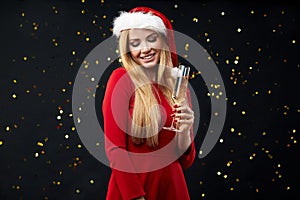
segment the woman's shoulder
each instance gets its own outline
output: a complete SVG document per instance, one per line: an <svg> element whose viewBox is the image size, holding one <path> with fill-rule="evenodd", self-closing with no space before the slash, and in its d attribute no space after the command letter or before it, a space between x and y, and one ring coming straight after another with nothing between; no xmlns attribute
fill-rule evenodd
<svg viewBox="0 0 300 200"><path fill-rule="evenodd" d="M119 84L132 84L132 82L127 71L124 67L119 67L115 69L114 69L111 74L109 80L110 83L114 84L118 83Z"/></svg>
<svg viewBox="0 0 300 200"><path fill-rule="evenodd" d="M112 73L121 74L121 75L127 73L126 69L124 67L120 66L121 67L118 67L112 71Z"/></svg>
<svg viewBox="0 0 300 200"><path fill-rule="evenodd" d="M127 72L125 68L123 67L119 67L115 69L111 72L110 79L113 80L111 79L116 80L116 79L118 80L123 77L123 76L127 74Z"/></svg>

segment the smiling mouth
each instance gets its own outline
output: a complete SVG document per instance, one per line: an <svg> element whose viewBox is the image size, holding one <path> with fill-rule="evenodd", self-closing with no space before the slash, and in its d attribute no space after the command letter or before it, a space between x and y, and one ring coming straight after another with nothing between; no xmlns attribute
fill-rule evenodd
<svg viewBox="0 0 300 200"><path fill-rule="evenodd" d="M155 53L151 54L150 54L146 56L142 57L140 58L144 60L149 60L154 57Z"/></svg>

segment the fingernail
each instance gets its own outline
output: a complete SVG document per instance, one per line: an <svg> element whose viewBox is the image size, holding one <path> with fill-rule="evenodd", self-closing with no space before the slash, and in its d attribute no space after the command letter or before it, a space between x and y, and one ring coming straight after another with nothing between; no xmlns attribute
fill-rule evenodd
<svg viewBox="0 0 300 200"><path fill-rule="evenodd" d="M173 117L175 116L175 115L174 113L169 116Z"/></svg>

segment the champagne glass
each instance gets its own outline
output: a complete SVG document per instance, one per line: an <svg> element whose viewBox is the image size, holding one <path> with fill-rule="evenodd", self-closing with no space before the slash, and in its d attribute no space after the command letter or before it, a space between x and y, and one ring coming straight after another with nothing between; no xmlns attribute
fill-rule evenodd
<svg viewBox="0 0 300 200"><path fill-rule="evenodd" d="M186 94L186 90L188 85L188 81L189 77L190 67L183 65L179 65L176 76L175 84L173 90L172 95L172 99L174 103L181 103L185 101ZM175 127L174 123L175 117L173 117L170 127L163 127L163 129L164 129L177 132L183 132L177 127Z"/></svg>

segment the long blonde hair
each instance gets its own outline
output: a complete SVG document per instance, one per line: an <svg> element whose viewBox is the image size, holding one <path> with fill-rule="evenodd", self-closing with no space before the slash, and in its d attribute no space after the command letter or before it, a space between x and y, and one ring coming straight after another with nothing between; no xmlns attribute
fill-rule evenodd
<svg viewBox="0 0 300 200"><path fill-rule="evenodd" d="M135 86L134 106L132 116L132 122L131 129L132 141L136 144L140 144L144 142L146 137L147 144L152 147L158 146L158 134L160 127L162 119L160 108L159 109L157 98L157 92L154 87L150 83L152 82L141 66L134 61L131 56L128 45L128 40L129 30L124 30L121 34L119 40L119 48L121 57L122 65L124 66L128 73ZM171 93L170 89L172 84L172 80L170 77L170 69L172 65L171 55L166 44L165 39L159 32L158 34L163 44L162 47L163 47L160 51L160 61L158 66L157 77L157 82L161 90L165 95L169 102L171 102Z"/></svg>

